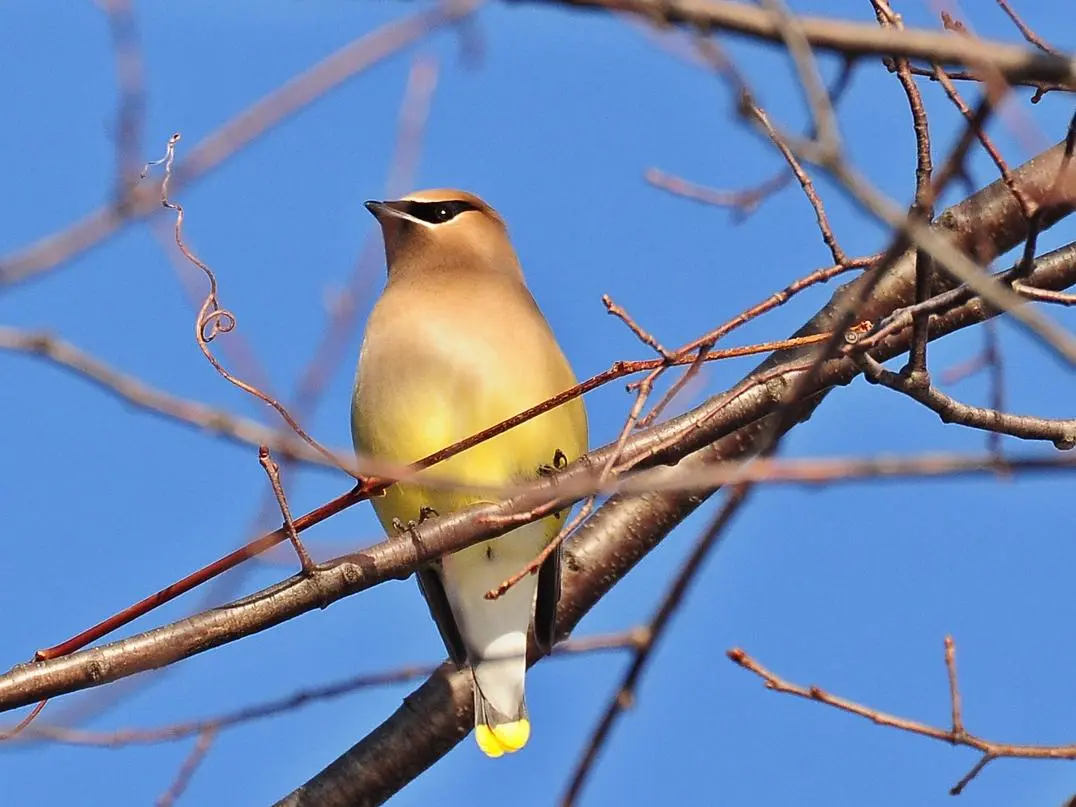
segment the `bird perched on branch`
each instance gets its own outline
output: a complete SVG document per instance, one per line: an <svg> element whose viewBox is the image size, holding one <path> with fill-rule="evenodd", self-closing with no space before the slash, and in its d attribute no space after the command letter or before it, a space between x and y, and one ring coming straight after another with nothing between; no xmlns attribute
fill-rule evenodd
<svg viewBox="0 0 1076 807"><path fill-rule="evenodd" d="M352 431L355 448L362 456L409 464L511 417L575 385L574 374L527 287L502 217L480 198L464 191L439 189L414 193L399 200L365 203L382 228L388 273L387 285L369 317L359 359L352 405ZM551 649L560 581L560 550L497 599L485 595L526 567L557 534L567 513L561 512L445 557L417 572L419 585L451 658L461 667L469 664L474 680L476 741L491 758L523 748L531 733L524 693L527 637L533 621L535 639L544 650ZM422 471L451 481L489 488L524 483L581 455L587 448L587 422L582 400L577 398ZM392 486L372 504L389 535L434 513L445 514L492 498L490 493L421 485L421 476Z"/></svg>

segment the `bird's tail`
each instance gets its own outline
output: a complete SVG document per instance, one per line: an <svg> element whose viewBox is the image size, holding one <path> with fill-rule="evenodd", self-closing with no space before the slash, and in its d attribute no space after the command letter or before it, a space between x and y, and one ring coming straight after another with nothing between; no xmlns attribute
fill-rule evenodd
<svg viewBox="0 0 1076 807"><path fill-rule="evenodd" d="M512 632L503 636L488 648L488 656L473 665L475 708L475 737L480 749L489 757L494 758L522 749L530 737L530 728L524 692L526 634Z"/></svg>

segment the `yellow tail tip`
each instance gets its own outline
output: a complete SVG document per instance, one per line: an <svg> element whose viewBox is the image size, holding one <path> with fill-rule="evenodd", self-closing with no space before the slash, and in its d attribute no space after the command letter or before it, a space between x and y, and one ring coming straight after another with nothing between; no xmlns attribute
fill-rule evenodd
<svg viewBox="0 0 1076 807"><path fill-rule="evenodd" d="M501 756L505 753L512 753L524 747L530 736L530 721L524 718L513 722L493 726L484 724L476 726L475 735L478 746L489 758L496 758Z"/></svg>

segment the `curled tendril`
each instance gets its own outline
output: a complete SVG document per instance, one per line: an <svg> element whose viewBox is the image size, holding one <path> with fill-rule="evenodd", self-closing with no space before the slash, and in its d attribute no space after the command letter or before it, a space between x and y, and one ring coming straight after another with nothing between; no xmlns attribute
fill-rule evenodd
<svg viewBox="0 0 1076 807"><path fill-rule="evenodd" d="M199 324L199 330L204 341L209 342L213 341L218 335L228 333L236 327L237 321L235 315L227 309L220 308L214 300L212 304L213 308L201 317Z"/></svg>
<svg viewBox="0 0 1076 807"><path fill-rule="evenodd" d="M169 190L172 177L176 145L181 137L178 132L169 137L164 157L149 163L143 168L142 177L146 175L151 167L163 165L164 173L161 188L161 204L166 208L175 212L174 235L176 244L185 259L202 271L209 284L209 290L199 310L195 323L195 335L199 348L207 360L222 377L237 387L272 407L301 439L342 471L362 481L363 477L309 435L291 415L284 406L271 396L231 373L216 359L208 345L218 336L234 330L237 325L237 317L219 304L217 278L211 268L188 248L183 237L184 208L180 203L170 199Z"/></svg>

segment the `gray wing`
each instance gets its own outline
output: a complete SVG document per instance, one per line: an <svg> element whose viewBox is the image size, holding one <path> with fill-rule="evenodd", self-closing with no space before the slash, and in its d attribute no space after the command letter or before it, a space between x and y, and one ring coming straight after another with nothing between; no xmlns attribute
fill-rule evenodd
<svg viewBox="0 0 1076 807"><path fill-rule="evenodd" d="M538 572L538 576L534 623L534 633L536 644L543 655L548 655L552 650L556 636L556 617L561 585L561 559L562 547L558 547L543 563Z"/></svg>
<svg viewBox="0 0 1076 807"><path fill-rule="evenodd" d="M426 566L415 572L420 590L427 603L431 615L436 625L451 660L460 668L467 664L467 651L444 589L439 570L436 566Z"/></svg>

